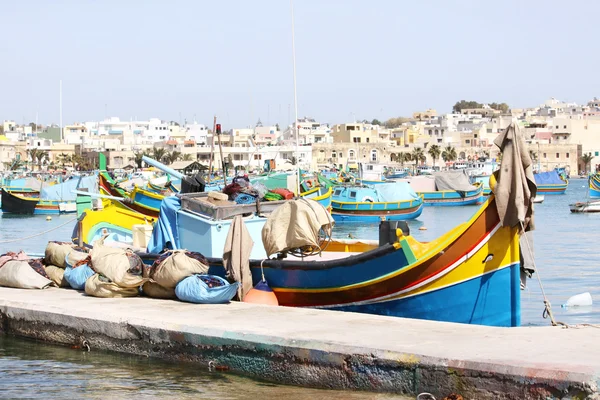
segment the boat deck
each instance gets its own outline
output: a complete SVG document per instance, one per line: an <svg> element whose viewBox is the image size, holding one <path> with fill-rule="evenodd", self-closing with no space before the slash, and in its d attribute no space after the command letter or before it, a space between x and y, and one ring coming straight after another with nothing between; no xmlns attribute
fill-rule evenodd
<svg viewBox="0 0 600 400"><path fill-rule="evenodd" d="M71 346L87 339L92 351L103 349L195 363L208 370L209 362L223 370L246 374L265 380L298 385L418 394L429 391L439 398L453 392L477 399L516 398L541 399L559 397L587 398L597 393L600 374L600 329L591 328L571 329L550 327L498 328L329 311L232 303L221 305L195 305L173 301L144 298L106 299L89 297L77 291L61 289L31 290L0 288L0 332L65 344Z"/></svg>

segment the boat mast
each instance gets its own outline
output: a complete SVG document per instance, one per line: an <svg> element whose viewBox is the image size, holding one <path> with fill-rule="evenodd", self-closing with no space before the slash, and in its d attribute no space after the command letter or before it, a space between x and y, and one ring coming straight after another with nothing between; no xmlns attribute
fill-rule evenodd
<svg viewBox="0 0 600 400"><path fill-rule="evenodd" d="M294 32L295 30L294 19L293 0L290 0L291 17L292 23L291 25L292 29L292 41L293 63L293 72L294 94L294 102L295 116L294 125L296 144L295 155L297 167L297 181L296 179L297 187L297 196L301 195L300 194L300 175L299 152L299 146L298 121L297 91L296 78L296 66L295 43L295 37Z"/></svg>
<svg viewBox="0 0 600 400"><path fill-rule="evenodd" d="M210 183L210 179L212 171L212 167L214 155L214 142L215 144L214 138L216 130L216 122L217 118L214 114L212 137L211 149L209 161L209 168L208 172L207 183Z"/></svg>

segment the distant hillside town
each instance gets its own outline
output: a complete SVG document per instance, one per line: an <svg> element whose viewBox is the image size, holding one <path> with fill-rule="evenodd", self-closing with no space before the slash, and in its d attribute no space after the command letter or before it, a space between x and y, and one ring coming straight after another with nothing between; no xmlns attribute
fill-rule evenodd
<svg viewBox="0 0 600 400"><path fill-rule="evenodd" d="M19 125L12 120L4 120L0 133L0 172L26 167L36 170L89 170L97 168L98 152L105 153L111 170L142 167L141 156L145 154L181 169L193 162L209 166L214 139L213 165L220 166L222 161L233 167L249 170L261 170L266 160L274 160L276 166L299 165L307 169L342 168L363 162L397 166L431 165L450 168L458 163L497 159L498 152L492 141L513 120L517 120L523 129L536 170L545 171L561 167L573 175L596 170L600 159L600 100L595 98L584 105L565 102L552 98L537 107L514 109L503 103L486 104L463 100L455 104L451 113L439 114L433 109L416 112L410 117L391 118L386 121L355 121L336 124L323 123L307 117L298 119L295 125L298 129L298 150L294 126L290 125L283 130L277 125L267 126L258 121L253 128L224 128L219 136L213 133L213 128L196 122L179 124L154 118L146 121L123 121L116 117L62 126Z"/></svg>

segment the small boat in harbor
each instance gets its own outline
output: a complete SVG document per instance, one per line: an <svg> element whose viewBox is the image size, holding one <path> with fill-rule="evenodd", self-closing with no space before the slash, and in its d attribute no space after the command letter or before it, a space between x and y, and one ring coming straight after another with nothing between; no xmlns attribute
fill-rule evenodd
<svg viewBox="0 0 600 400"><path fill-rule="evenodd" d="M569 205L570 211L573 213L593 213L600 212L600 199L595 201L579 202Z"/></svg>
<svg viewBox="0 0 600 400"><path fill-rule="evenodd" d="M336 221L345 222L378 222L382 220L391 220L395 221L415 219L421 215L423 207L423 198L415 193L406 182L394 182L372 186L341 186L335 187L332 197L332 215Z"/></svg>
<svg viewBox="0 0 600 400"><path fill-rule="evenodd" d="M484 198L484 188L482 184L471 184L468 175L462 169L457 171L443 171L434 173L434 175L423 175L401 180L409 183L416 193L423 196L425 205L428 206L459 206L481 204Z"/></svg>
<svg viewBox="0 0 600 400"><path fill-rule="evenodd" d="M535 203L543 203L544 199L544 195L537 194L533 199L532 202Z"/></svg>
<svg viewBox="0 0 600 400"><path fill-rule="evenodd" d="M600 173L597 173L589 177L589 196L592 197L600 197Z"/></svg>
<svg viewBox="0 0 600 400"><path fill-rule="evenodd" d="M538 193L547 194L563 194L566 192L568 185L568 180L559 174L557 170L552 170L552 171L533 174L538 188Z"/></svg>

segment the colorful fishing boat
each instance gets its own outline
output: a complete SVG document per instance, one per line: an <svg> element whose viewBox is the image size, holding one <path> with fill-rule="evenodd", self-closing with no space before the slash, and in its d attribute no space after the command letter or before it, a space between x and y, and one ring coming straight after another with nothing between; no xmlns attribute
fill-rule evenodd
<svg viewBox="0 0 600 400"><path fill-rule="evenodd" d="M417 195L407 183L398 182L374 186L340 186L335 188L332 197L332 215L336 221L345 222L378 222L382 220L391 220L395 221L415 219L422 213L423 203L423 198Z"/></svg>
<svg viewBox="0 0 600 400"><path fill-rule="evenodd" d="M568 185L568 180L559 174L558 170L552 170L552 171L534 174L535 179L538 189L538 193L545 194L563 194L566 192Z"/></svg>
<svg viewBox="0 0 600 400"><path fill-rule="evenodd" d="M490 175L479 175L477 176L472 176L471 180L473 184L479 184L483 186L483 195L488 197L491 193L491 189L489 183L490 179Z"/></svg>
<svg viewBox="0 0 600 400"><path fill-rule="evenodd" d="M305 192L300 194L301 197L313 200L319 203L328 210L331 210L333 189L330 186L329 188L325 187L317 187Z"/></svg>
<svg viewBox="0 0 600 400"><path fill-rule="evenodd" d="M600 197L600 173L597 173L589 177L589 196L592 197Z"/></svg>
<svg viewBox="0 0 600 400"><path fill-rule="evenodd" d="M533 176L521 166L520 170L501 174L510 182L497 182L498 189L508 198L514 198L510 192L519 188L524 195L524 201L510 205L502 211L514 212L513 226L503 226L500 217L495 195L491 195L469 220L429 243L420 242L413 238L405 222L383 221L380 225L378 242L334 240L320 253L296 259L267 258L265 249L255 245L251 249L250 268L254 285L265 279L276 295L280 306L308 307L454 322L502 326L518 326L520 322L520 278L519 219L533 210L528 191L522 192L523 185L532 186ZM256 240L270 210L258 211L254 205L237 206L212 204L200 198L203 194L181 195L181 203L174 213L163 212L167 203L163 202L160 221L154 229L151 251L166 249L166 244L203 253L211 265L210 273L224 276L222 253L228 226L219 221L230 221L235 215L245 215L243 221L256 244L262 242ZM503 146L518 146L522 140L502 140ZM512 136L518 135L518 130L511 125L504 135L513 130ZM147 263L159 255L143 255ZM276 232L276 237L287 237L286 233ZM291 233L300 226L290 225ZM496 183L492 181L491 188L495 191Z"/></svg>
<svg viewBox="0 0 600 400"><path fill-rule="evenodd" d="M72 233L72 241L80 246L91 247L95 241L107 235L109 240L129 244L133 244L133 230L135 225L156 223L156 219L134 211L126 209L108 201L101 210L86 210L80 215Z"/></svg>
<svg viewBox="0 0 600 400"><path fill-rule="evenodd" d="M501 326L518 326L520 322L520 274L518 229L501 226L494 197L490 197L470 220L432 242L422 243L411 237L406 225L401 229L382 229L393 234L379 242L334 240L320 255L302 259L288 260L267 259L260 245L252 247L250 266L254 284L265 278L276 295L280 305L296 307L309 307L455 322ZM198 251L209 257L212 274L225 276L221 255L229 227L219 222L219 218L212 219L209 214L227 216L223 221L231 221L232 213L248 215L249 208L208 206L197 199L198 195L181 195L181 204L170 221L161 219L160 225L167 226L169 232L158 234L155 226L153 249L164 249L166 241L172 243L175 247ZM266 219L253 212L251 217L245 217L245 225L256 243ZM158 255L144 255L146 263Z"/></svg>
<svg viewBox="0 0 600 400"><path fill-rule="evenodd" d="M106 195L121 199L114 201L122 208L140 213L154 218L158 217L160 202L165 197L163 196L137 187L130 193L121 188L118 187L115 182L106 171L100 171L98 179L99 183L100 192Z"/></svg>
<svg viewBox="0 0 600 400"><path fill-rule="evenodd" d="M3 187L1 188L2 196L1 210L5 213L28 214L34 214L36 206L39 201L39 192L20 192L9 190Z"/></svg>
<svg viewBox="0 0 600 400"><path fill-rule="evenodd" d="M435 175L423 175L401 180L410 184L417 194L422 195L426 206L461 206L481 204L484 199L484 186L478 183L471 185L468 175L463 171L445 171L433 173Z"/></svg>

